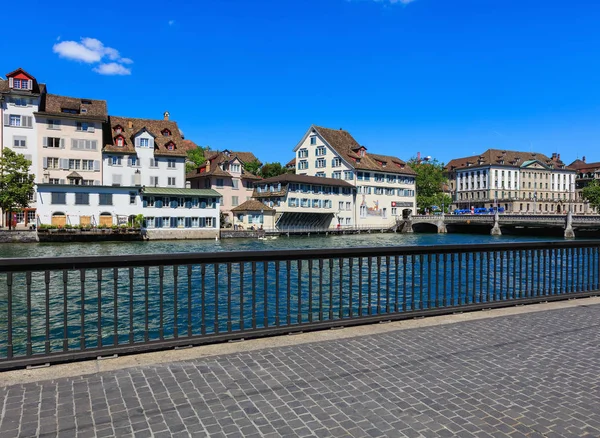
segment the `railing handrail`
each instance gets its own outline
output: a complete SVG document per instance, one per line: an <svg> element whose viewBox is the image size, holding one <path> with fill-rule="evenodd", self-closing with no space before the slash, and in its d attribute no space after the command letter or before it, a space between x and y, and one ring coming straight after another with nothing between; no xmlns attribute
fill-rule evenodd
<svg viewBox="0 0 600 438"><path fill-rule="evenodd" d="M600 246L600 240L582 240L578 241L556 241L457 245L386 246L382 247L362 247L323 249L315 249L217 252L205 253L180 253L133 255L42 258L0 258L0 272L17 272L51 270L72 270L102 268L126 267L163 266L201 264L298 260L336 258L342 256L346 258L377 256L394 256L428 254L470 253L477 252L548 249L559 248L587 248Z"/></svg>

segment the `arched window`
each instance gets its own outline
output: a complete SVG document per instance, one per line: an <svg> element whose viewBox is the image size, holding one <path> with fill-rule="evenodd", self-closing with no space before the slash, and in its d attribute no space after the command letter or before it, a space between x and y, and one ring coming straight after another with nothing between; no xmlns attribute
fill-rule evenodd
<svg viewBox="0 0 600 438"><path fill-rule="evenodd" d="M116 140L116 144L117 146L122 147L124 146L124 138L122 136L118 136Z"/></svg>

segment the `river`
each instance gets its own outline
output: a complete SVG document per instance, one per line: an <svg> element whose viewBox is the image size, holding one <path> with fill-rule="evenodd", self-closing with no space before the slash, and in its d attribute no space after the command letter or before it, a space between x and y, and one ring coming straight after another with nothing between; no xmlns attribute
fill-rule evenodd
<svg viewBox="0 0 600 438"><path fill-rule="evenodd" d="M360 247L403 246L458 244L461 245L558 240L552 237L495 236L471 234L433 234L365 233L356 235L328 236L321 235L313 236L268 238L264 240L254 239L228 239L216 241L210 240L129 242L77 243L0 244L0 258L33 257L57 257L107 255L144 254L239 251L282 250L287 249L329 248Z"/></svg>

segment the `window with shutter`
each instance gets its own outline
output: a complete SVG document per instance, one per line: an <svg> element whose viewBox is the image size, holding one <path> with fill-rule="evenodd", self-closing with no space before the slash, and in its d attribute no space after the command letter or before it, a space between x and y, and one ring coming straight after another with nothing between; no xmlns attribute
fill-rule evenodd
<svg viewBox="0 0 600 438"><path fill-rule="evenodd" d="M112 178L112 185L115 186L120 186L121 184L121 175L113 175Z"/></svg>

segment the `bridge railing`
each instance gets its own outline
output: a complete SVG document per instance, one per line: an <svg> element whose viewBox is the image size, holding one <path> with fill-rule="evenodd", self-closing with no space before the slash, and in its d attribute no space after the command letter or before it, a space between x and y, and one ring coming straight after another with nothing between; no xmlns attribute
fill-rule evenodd
<svg viewBox="0 0 600 438"><path fill-rule="evenodd" d="M593 295L598 293L600 273L600 242L596 241L557 242L403 247L204 253L93 257L21 259L0 259L0 369L178 347L246 338L488 308Z"/></svg>

